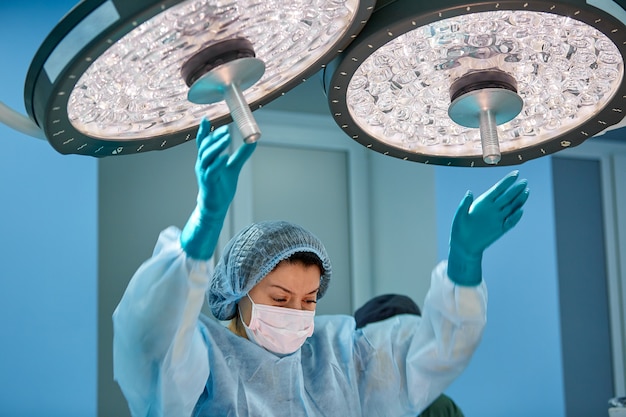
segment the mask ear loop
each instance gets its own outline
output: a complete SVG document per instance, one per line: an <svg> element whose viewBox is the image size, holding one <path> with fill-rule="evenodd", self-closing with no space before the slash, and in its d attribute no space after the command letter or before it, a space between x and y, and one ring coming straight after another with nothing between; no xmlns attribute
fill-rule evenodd
<svg viewBox="0 0 626 417"><path fill-rule="evenodd" d="M250 330L248 324L247 326L242 315L241 308L238 307L238 309L239 317L249 337L249 332ZM251 313L250 322L252 322L253 313L256 305L249 295L249 293L246 293L246 295L250 301L252 305L251 309Z"/></svg>
<svg viewBox="0 0 626 417"><path fill-rule="evenodd" d="M249 293L246 293L246 295L254 307L254 305L256 305L254 301L253 301L249 295Z"/></svg>
<svg viewBox="0 0 626 417"><path fill-rule="evenodd" d="M241 310L242 309L238 308L238 312L239 318L241 322L244 327L247 327L247 325L246 325L242 315Z"/></svg>
<svg viewBox="0 0 626 417"><path fill-rule="evenodd" d="M258 345L259 345L254 336L248 325L247 326L243 318L242 313L240 308L238 308L239 317L244 328L245 333L248 340ZM254 311L254 306L255 304L248 294L246 294L250 300L252 304L252 311ZM252 321L252 314L251 312L251 317L250 321Z"/></svg>

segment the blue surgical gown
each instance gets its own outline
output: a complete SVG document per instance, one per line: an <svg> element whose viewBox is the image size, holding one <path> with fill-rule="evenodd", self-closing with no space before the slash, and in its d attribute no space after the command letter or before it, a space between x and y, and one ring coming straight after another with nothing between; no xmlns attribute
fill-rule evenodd
<svg viewBox="0 0 626 417"><path fill-rule="evenodd" d="M171 227L161 233L152 257L138 269L114 313L114 375L124 394L134 417L156 416L283 417L355 417L359 416L414 417L440 394L466 367L480 340L486 321L486 284L475 287L456 286L447 278L445 261L436 266L431 277L431 286L424 302L422 316L401 315L355 330L354 318L346 315L316 316L314 334L292 355L278 356L231 332L221 322L202 316L201 310L211 274L212 262L189 259L179 245L179 230Z"/></svg>

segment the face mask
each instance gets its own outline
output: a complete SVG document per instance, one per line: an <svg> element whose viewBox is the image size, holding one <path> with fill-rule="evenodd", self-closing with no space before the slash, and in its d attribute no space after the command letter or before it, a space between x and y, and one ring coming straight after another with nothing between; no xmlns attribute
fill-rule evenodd
<svg viewBox="0 0 626 417"><path fill-rule="evenodd" d="M252 304L251 320L248 327L242 319L248 338L269 351L279 354L289 354L294 352L299 349L307 338L312 335L314 328L314 319L315 311L299 310L289 308L255 304L253 300L248 296Z"/></svg>

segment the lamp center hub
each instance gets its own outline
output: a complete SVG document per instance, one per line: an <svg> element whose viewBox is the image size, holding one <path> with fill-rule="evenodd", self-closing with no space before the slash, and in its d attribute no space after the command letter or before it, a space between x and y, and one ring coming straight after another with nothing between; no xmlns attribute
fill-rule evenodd
<svg viewBox="0 0 626 417"><path fill-rule="evenodd" d="M487 70L468 73L451 84L450 91L451 103L448 109L449 117L459 125L472 128L480 127L480 115L485 112L493 113L497 126L513 119L522 111L523 101L517 93L517 82L511 75L499 70Z"/></svg>
<svg viewBox="0 0 626 417"><path fill-rule="evenodd" d="M248 58L255 57L255 53L251 42L244 38L234 38L220 41L212 44L198 52L190 58L182 65L181 72L182 76L185 81L187 86L191 87L198 79L218 66L243 58Z"/></svg>

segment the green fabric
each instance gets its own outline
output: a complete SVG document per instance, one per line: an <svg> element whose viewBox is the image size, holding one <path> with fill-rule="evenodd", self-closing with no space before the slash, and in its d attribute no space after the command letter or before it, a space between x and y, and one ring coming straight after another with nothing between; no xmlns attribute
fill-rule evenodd
<svg viewBox="0 0 626 417"><path fill-rule="evenodd" d="M454 401L450 398L444 394L441 394L433 403L421 413L418 417L464 417L464 414Z"/></svg>

